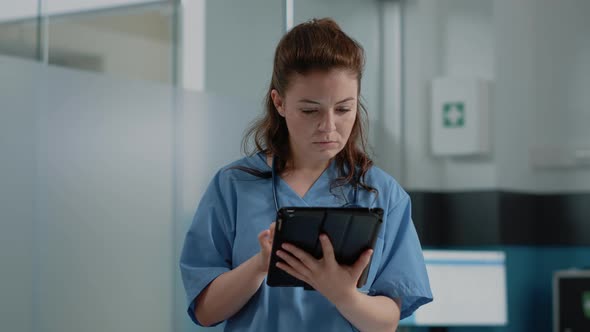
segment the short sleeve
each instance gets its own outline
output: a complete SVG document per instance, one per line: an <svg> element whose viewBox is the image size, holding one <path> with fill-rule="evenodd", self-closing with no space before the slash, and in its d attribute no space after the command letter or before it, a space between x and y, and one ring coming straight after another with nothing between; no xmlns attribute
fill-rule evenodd
<svg viewBox="0 0 590 332"><path fill-rule="evenodd" d="M189 316L196 324L201 325L194 316L195 300L202 291L216 278L223 273L229 271L232 265L232 247L234 230L230 210L232 198L231 186L223 183L222 173L220 172L213 178L201 200L185 238L180 260L180 270L185 290Z"/></svg>
<svg viewBox="0 0 590 332"><path fill-rule="evenodd" d="M384 224L385 228L383 236L384 243L381 261L374 281L369 290L369 295L382 295L392 298L400 298L402 302L400 320L409 316L419 307L433 300L421 247L411 216L411 204L409 196L403 191L403 197L388 211Z"/></svg>

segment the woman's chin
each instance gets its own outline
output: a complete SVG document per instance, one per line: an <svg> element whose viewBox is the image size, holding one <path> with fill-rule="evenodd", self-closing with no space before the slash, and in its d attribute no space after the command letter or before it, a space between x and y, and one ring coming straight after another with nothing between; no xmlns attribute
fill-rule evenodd
<svg viewBox="0 0 590 332"><path fill-rule="evenodd" d="M325 160L329 160L335 157L342 149L338 148L324 148L326 149L321 149L314 151L317 159Z"/></svg>

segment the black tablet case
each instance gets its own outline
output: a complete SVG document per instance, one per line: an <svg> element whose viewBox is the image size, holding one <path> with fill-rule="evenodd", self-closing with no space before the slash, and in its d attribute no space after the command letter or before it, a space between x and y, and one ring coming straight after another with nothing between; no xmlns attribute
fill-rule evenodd
<svg viewBox="0 0 590 332"><path fill-rule="evenodd" d="M284 242L288 242L306 251L317 259L323 257L319 236L322 232L327 234L334 248L336 260L342 265L352 265L365 250L373 248L382 222L383 210L379 208L337 208L315 207L284 207L279 210L277 217L275 232L266 285L273 286L313 288L306 283L290 275L284 271L276 267L276 262L284 262L275 254ZM359 279L357 287L362 287L366 282L369 270L370 262Z"/></svg>

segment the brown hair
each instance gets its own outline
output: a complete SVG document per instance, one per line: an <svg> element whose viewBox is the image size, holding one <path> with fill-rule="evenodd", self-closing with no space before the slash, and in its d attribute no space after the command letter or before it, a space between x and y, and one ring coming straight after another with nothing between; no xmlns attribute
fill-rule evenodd
<svg viewBox="0 0 590 332"><path fill-rule="evenodd" d="M343 32L335 21L329 18L322 18L309 21L296 26L282 37L275 51L273 70L271 81L265 99L265 113L248 130L243 141L243 149L247 155L249 143L252 139L256 147L253 153L260 152L271 154L277 158L276 169L277 174L281 174L286 168L290 157L289 136L285 120L277 111L271 97L271 92L274 88L283 97L294 74L304 75L314 70L327 71L333 69L342 69L347 70L356 75L358 82L358 99L356 119L349 138L344 148L334 157L341 176L335 180L334 185L338 186L350 183L374 192L376 190L364 183L364 176L373 163L367 153L367 142L364 129L367 124L367 114L366 110L360 101L361 79L364 66L364 50L358 43Z"/></svg>

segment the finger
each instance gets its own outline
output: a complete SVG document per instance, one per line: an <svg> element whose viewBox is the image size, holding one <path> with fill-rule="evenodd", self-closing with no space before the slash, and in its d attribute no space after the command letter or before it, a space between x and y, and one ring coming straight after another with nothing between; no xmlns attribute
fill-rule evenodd
<svg viewBox="0 0 590 332"><path fill-rule="evenodd" d="M290 266L286 264L279 262L277 262L276 266L282 270L286 272L292 276L298 279L308 283L307 278L302 274L298 272Z"/></svg>
<svg viewBox="0 0 590 332"><path fill-rule="evenodd" d="M284 250L288 252L295 257L310 270L315 270L317 266L317 260L309 254L303 250L293 245L287 243L283 243L282 248Z"/></svg>
<svg viewBox="0 0 590 332"><path fill-rule="evenodd" d="M373 251L372 249L368 249L361 255L353 265L352 267L353 275L357 278L359 278L366 267L369 264Z"/></svg>
<svg viewBox="0 0 590 332"><path fill-rule="evenodd" d="M287 264L293 269L299 273L299 274L307 276L310 274L310 271L307 266L306 266L298 259L287 252L283 250L277 250L277 255Z"/></svg>
<svg viewBox="0 0 590 332"><path fill-rule="evenodd" d="M323 257L328 261L335 261L335 256L333 247L329 238L326 234L321 234L320 237L321 247L322 245Z"/></svg>

